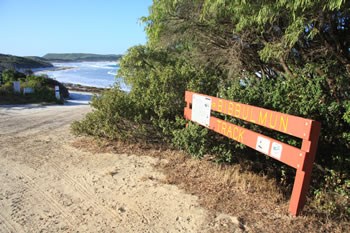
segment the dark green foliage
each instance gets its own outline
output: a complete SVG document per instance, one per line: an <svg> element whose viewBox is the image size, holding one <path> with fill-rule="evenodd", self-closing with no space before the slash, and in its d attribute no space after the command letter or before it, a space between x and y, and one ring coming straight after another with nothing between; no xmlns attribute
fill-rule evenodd
<svg viewBox="0 0 350 233"><path fill-rule="evenodd" d="M135 101L129 98L127 93L123 92L115 88L102 92L100 96L93 96L91 104L95 111L87 114L84 120L80 122L76 121L71 125L74 133L89 135L111 139L124 139L134 137L139 137L142 132L142 130L137 123L136 113L137 113Z"/></svg>
<svg viewBox="0 0 350 233"><path fill-rule="evenodd" d="M45 75L37 76L31 75L27 75L24 83L24 87L28 87L40 89L41 88L47 88L47 87L54 90L55 86L59 86L60 94L63 98L67 98L69 97L69 93L67 88L61 83L56 80L50 78Z"/></svg>
<svg viewBox="0 0 350 233"><path fill-rule="evenodd" d="M13 92L13 86L11 82L7 82L9 83L6 83L2 85L0 85L0 95L3 99L5 97L3 96L9 95L13 95L14 93L13 94L14 90Z"/></svg>
<svg viewBox="0 0 350 233"><path fill-rule="evenodd" d="M178 129L173 132L174 136L173 140L173 144L185 151L186 151L196 157L200 158L211 150L210 146L211 144L208 140L207 136L209 131L207 128L202 127L197 124L190 122L189 123L187 127L187 128Z"/></svg>
<svg viewBox="0 0 350 233"><path fill-rule="evenodd" d="M320 183L318 189L314 189L314 195L315 197L313 205L322 211L339 216L345 216L349 217L350 213L350 199L349 201L350 193L350 181L348 178L349 176L344 173L341 173L334 170L330 170L324 175L323 179L319 181Z"/></svg>
<svg viewBox="0 0 350 233"><path fill-rule="evenodd" d="M23 81L27 78L26 77L23 73L13 70L11 70L7 69L3 71L1 75L2 77L1 83L4 83L16 81Z"/></svg>

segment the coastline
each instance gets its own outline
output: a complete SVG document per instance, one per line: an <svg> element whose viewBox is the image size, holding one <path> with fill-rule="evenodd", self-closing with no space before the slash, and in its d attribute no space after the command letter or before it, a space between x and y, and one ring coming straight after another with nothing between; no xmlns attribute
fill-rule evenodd
<svg viewBox="0 0 350 233"><path fill-rule="evenodd" d="M96 93L101 93L101 92L109 89L111 88L102 88L90 86L86 86L78 84L66 83L61 83L70 91L77 91L81 92Z"/></svg>
<svg viewBox="0 0 350 233"><path fill-rule="evenodd" d="M42 72L47 72L58 71L65 70L74 69L78 67L57 67L53 66L55 67L49 67L39 68L31 69L34 73L35 74L41 75Z"/></svg>
<svg viewBox="0 0 350 233"><path fill-rule="evenodd" d="M50 67L35 69L32 70L35 75L47 75L52 78L62 83L68 90L73 91L77 91L95 93L99 93L112 87L116 81L114 75L115 74L111 75L111 71L116 72L118 64L115 68L110 66L115 64L109 64L111 62L105 61L99 61L97 62L78 62L77 65L74 63L70 63L63 62L54 64L54 67ZM94 75L91 79L88 75L86 79L85 78L86 72L91 71ZM123 90L127 92L130 90L126 86ZM94 78L95 75L97 77L101 76L101 79L97 78ZM72 73L72 78L70 79L69 77ZM107 80L107 84L103 83ZM101 72L96 74L96 71ZM66 74L65 71L69 71ZM51 75L55 73L57 75ZM108 64L103 64L107 62ZM88 65L83 65L85 63Z"/></svg>

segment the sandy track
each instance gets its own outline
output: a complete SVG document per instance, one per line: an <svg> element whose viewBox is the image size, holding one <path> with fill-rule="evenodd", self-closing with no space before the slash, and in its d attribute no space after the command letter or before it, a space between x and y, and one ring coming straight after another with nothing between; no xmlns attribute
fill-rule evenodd
<svg viewBox="0 0 350 233"><path fill-rule="evenodd" d="M73 100L64 106L42 106L38 105L16 106L0 106L0 232L198 232L215 231L215 224L211 221L208 213L198 205L196 197L185 193L174 186L164 184L156 181L164 176L152 167L157 162L156 158L123 154L98 153L83 152L71 146L71 142L74 138L69 131L69 126L71 122L82 118L91 108L86 104L90 97L88 94L72 93Z"/></svg>

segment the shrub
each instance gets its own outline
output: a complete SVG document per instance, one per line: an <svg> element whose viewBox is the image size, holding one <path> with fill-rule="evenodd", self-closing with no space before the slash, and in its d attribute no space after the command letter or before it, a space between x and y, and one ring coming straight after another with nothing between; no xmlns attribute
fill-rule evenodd
<svg viewBox="0 0 350 233"><path fill-rule="evenodd" d="M328 214L334 214L338 216L344 216L350 220L350 180L346 174L344 173L337 172L333 170L329 170L321 181L321 185L314 191L315 199L311 202L315 207L321 211L325 212Z"/></svg>
<svg viewBox="0 0 350 233"><path fill-rule="evenodd" d="M5 101L5 103L21 103L39 102L58 103L63 104L64 99L57 100L55 96L55 92L54 87L59 85L60 89L60 93L63 98L69 98L69 93L67 88L57 81L47 77L48 76L43 76L25 75L19 72L11 70L5 70L2 74L3 79L5 82L0 88L0 95L7 96L8 101ZM31 94L26 94L26 96L17 96L15 99L11 97L14 93L13 92L13 81L20 81L22 90L27 87L32 88L36 91Z"/></svg>
<svg viewBox="0 0 350 233"><path fill-rule="evenodd" d="M124 93L120 91L118 85L109 91L105 92L98 98L93 98L91 104L95 111L87 116L81 123L75 122L72 129L76 133L82 133L109 138L135 138L139 134L152 140L165 141L169 142L175 129L183 128L183 123L175 119L182 114L184 106L184 97L185 89L189 87L199 91L207 91L211 90L211 94L216 90L214 81L217 77L212 73L201 68L198 72L195 68L180 57L171 55L164 50L153 50L144 46L137 46L130 49L128 54L124 56L120 63L119 76L123 77L128 84L132 86L130 93ZM203 77L208 77L206 82ZM135 128L130 126L135 124Z"/></svg>
<svg viewBox="0 0 350 233"><path fill-rule="evenodd" d="M128 96L128 94L116 88L103 91L100 96L92 96L91 105L94 109L94 111L86 115L85 119L80 122L76 120L72 125L72 129L75 134L82 134L96 136L111 139L122 139L122 140L133 137L142 133L142 128L137 123L137 117L135 109L135 103Z"/></svg>
<svg viewBox="0 0 350 233"><path fill-rule="evenodd" d="M4 85L0 86L0 95L4 96L7 95L12 95L13 93L13 86L11 82L7 82L9 83L5 83Z"/></svg>
<svg viewBox="0 0 350 233"><path fill-rule="evenodd" d="M7 69L2 72L2 83L4 83L16 81L24 81L26 77L23 73L13 70L12 70Z"/></svg>

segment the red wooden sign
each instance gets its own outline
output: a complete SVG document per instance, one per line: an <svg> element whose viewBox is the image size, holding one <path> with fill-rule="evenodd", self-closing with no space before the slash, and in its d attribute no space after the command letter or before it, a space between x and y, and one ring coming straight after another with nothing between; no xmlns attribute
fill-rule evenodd
<svg viewBox="0 0 350 233"><path fill-rule="evenodd" d="M289 210L294 216L298 215L305 203L307 189L309 187L313 164L316 152L318 140L320 132L320 123L316 121L265 109L249 105L196 93L192 92L186 91L185 98L187 105L183 112L186 119L194 121L214 131L239 142L297 169ZM294 147L274 139L209 115L211 110L218 112L284 133L303 139L301 148Z"/></svg>

